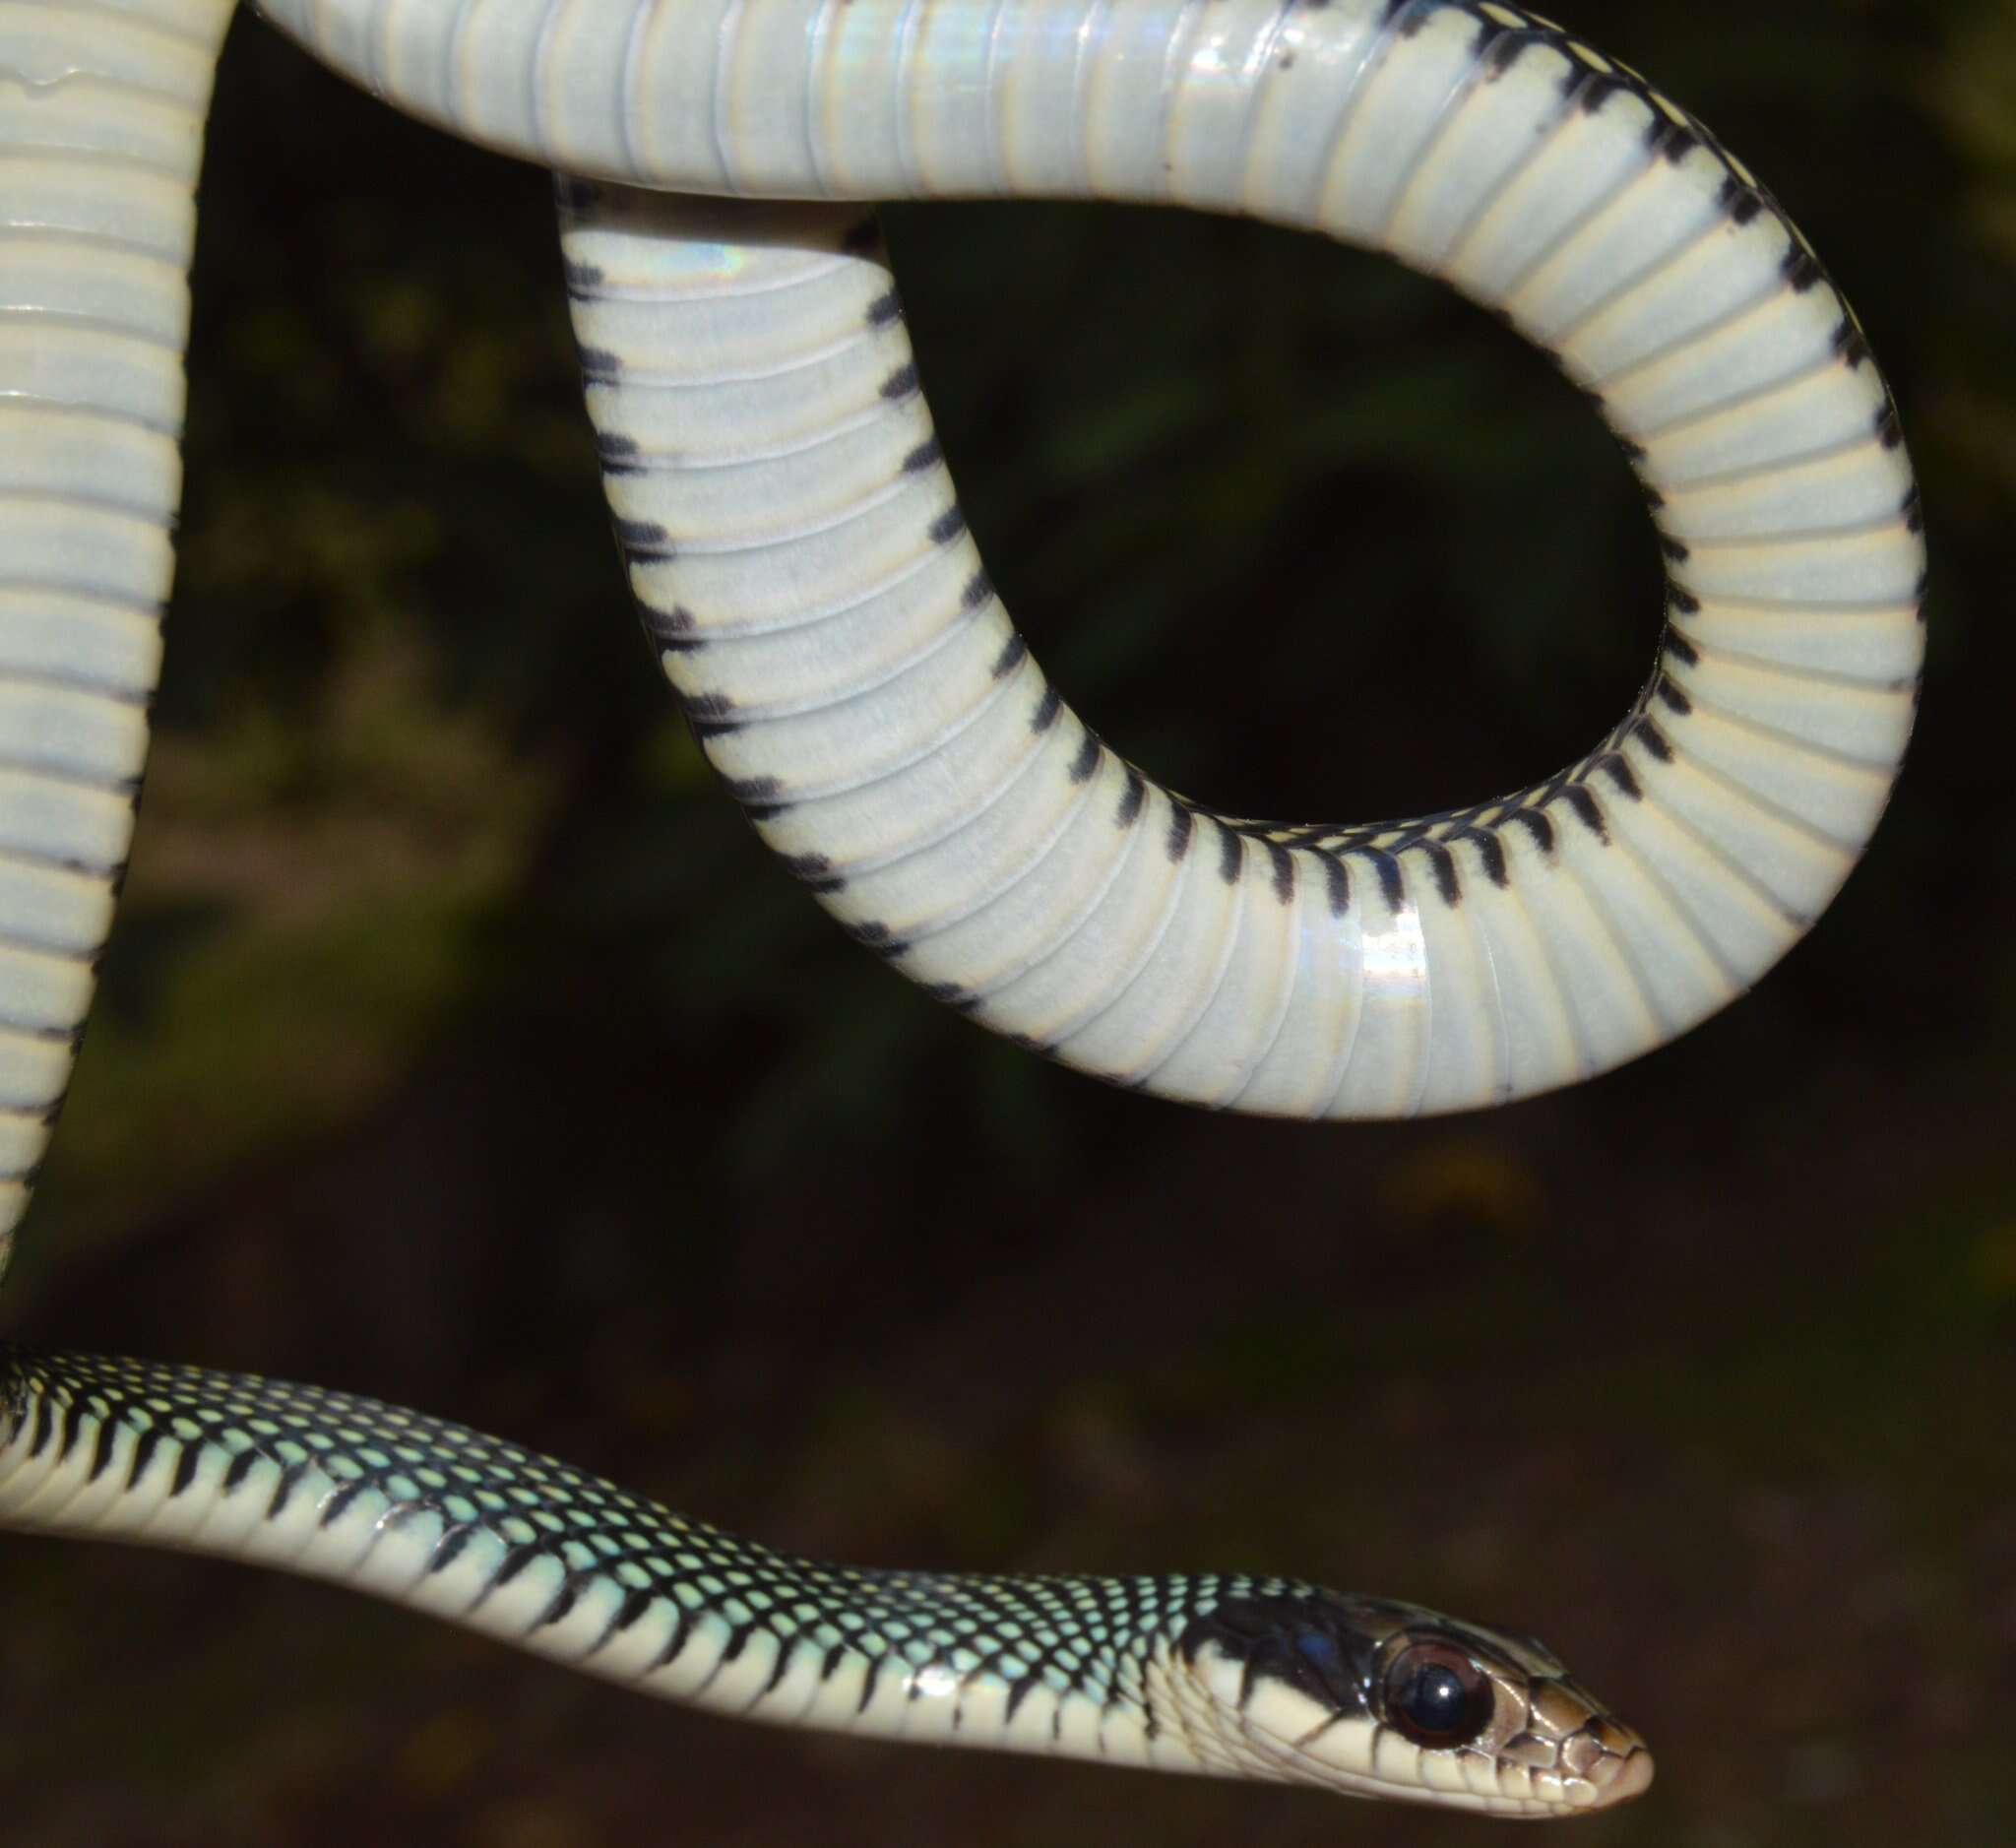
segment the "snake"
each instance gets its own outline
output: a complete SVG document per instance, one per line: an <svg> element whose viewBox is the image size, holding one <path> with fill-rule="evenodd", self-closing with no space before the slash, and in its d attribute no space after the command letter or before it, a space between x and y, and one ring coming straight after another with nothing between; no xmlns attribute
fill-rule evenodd
<svg viewBox="0 0 2016 1848"><path fill-rule="evenodd" d="M645 633L704 750L758 835L858 942L974 1021L1095 1077L1206 1108L1313 1118L1418 1115L1485 1107L1589 1078L1665 1043L1744 991L1812 924L1861 854L1893 788L1919 704L1926 580L1922 515L1895 406L1859 323L1773 196L1698 120L1575 33L1497 0L261 0L268 21L397 109L555 173L564 276L613 531ZM956 498L871 208L883 199L1093 198L1252 216L1381 252L1453 286L1547 351L1611 428L1642 483L1665 563L1664 622L1651 674L1622 720L1560 773L1486 802L1392 822L1294 824L1223 813L1166 789L1088 729L1045 677L994 590ZM1646 1789L1651 1752L1537 1639L1394 1600L1248 1573L1010 1577L839 1565L779 1553L499 1439L361 1396L183 1367L9 1346L0 1352L0 1525L213 1553L340 1581L663 1697L779 1724L1278 1781L1516 1816L1587 1814ZM0 1224L20 1221L68 1081L131 838L173 562L190 257L206 111L231 0L0 0Z"/></svg>

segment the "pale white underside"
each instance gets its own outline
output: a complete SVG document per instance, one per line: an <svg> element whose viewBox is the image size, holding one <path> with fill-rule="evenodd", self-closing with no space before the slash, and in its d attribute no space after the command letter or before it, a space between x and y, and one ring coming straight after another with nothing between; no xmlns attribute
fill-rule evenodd
<svg viewBox="0 0 2016 1848"><path fill-rule="evenodd" d="M572 253L604 277L576 306L583 341L621 363L589 406L641 465L610 479L616 513L670 535L673 555L632 564L639 597L693 623L670 676L734 719L709 751L757 806L764 838L817 874L830 908L982 1021L1105 1077L1219 1107L1300 1115L1409 1115L1484 1105L1595 1073L1676 1034L1752 983L1818 913L1851 867L1884 803L1913 717L1922 559L1904 452L1880 439L1881 381L1834 351L1845 311L1829 285L1787 280L1798 250L1774 211L1730 215L1726 159L1697 143L1675 161L1652 145L1672 112L1629 90L1587 111L1566 91L1607 62L1563 38L1534 45L1493 76L1475 52L1486 12L1430 11L1404 36L1366 0L1309 10L1267 0L984 0L917 7L904 1L274 0L272 18L394 103L478 140L569 169L698 190L857 198L1018 191L1113 196L1245 210L1389 249L1501 308L1595 391L1658 492L1693 608L1671 612L1691 658L1665 664L1688 710L1650 709L1670 762L1634 733L1616 747L1639 798L1596 771L1581 778L1607 840L1554 803L1550 841L1500 820L1501 885L1475 836L1447 838L1453 906L1419 849L1399 854L1397 894L1370 858L1346 854L1349 905L1311 847L1287 856L1201 818L1171 857L1172 798L1100 751L1026 656L996 674L1012 631L964 534L933 536L955 502L942 465L904 470L931 433L921 397L883 389L911 360L901 318L867 311L891 287L877 257L840 248L853 212L613 196L585 206ZM0 308L0 1216L18 1213L67 1076L128 840L171 563L192 199L222 0L144 0L89 10L16 0L0 10L6 263Z"/></svg>

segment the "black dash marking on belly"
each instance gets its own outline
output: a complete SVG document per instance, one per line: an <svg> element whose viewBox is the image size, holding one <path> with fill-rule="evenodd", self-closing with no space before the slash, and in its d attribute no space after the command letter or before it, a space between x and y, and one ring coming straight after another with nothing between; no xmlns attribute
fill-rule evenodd
<svg viewBox="0 0 2016 1848"><path fill-rule="evenodd" d="M194 1482L199 1467L200 1449L198 1443L185 1441L182 1445L169 1486L168 1496L170 1499L176 1498Z"/></svg>
<svg viewBox="0 0 2016 1848"><path fill-rule="evenodd" d="M1683 615L1697 613L1701 606L1700 599L1675 579L1668 578L1668 601L1670 608Z"/></svg>
<svg viewBox="0 0 2016 1848"><path fill-rule="evenodd" d="M1643 461L1647 453L1644 445L1620 433L1613 432L1616 441L1628 461L1635 464Z"/></svg>
<svg viewBox="0 0 2016 1848"><path fill-rule="evenodd" d="M887 924L879 921L869 920L844 924L845 931L854 940L886 956L899 956L907 950L909 944L893 936Z"/></svg>
<svg viewBox="0 0 2016 1848"><path fill-rule="evenodd" d="M358 1478L346 1483L324 1500L318 1511L318 1525L324 1528L332 1527L348 1509L353 1502L371 1486L367 1478Z"/></svg>
<svg viewBox="0 0 2016 1848"><path fill-rule="evenodd" d="M1832 337L1832 350L1852 371L1872 357L1865 334L1845 314Z"/></svg>
<svg viewBox="0 0 2016 1848"><path fill-rule="evenodd" d="M597 348L581 347L578 350L578 361L585 378L592 382L609 382L621 377L623 367L620 355L611 350Z"/></svg>
<svg viewBox="0 0 2016 1848"><path fill-rule="evenodd" d="M740 731L744 723L733 718L734 702L729 695L715 690L681 695L682 703L696 734L705 737Z"/></svg>
<svg viewBox="0 0 2016 1848"><path fill-rule="evenodd" d="M571 1583L564 1582L545 1608L528 1628L527 1634L561 1622L573 1611L577 1602L577 1591Z"/></svg>
<svg viewBox="0 0 2016 1848"><path fill-rule="evenodd" d="M1593 795L1581 784L1573 784L1564 787L1559 793L1577 818L1606 846L1609 838L1601 808Z"/></svg>
<svg viewBox="0 0 2016 1848"><path fill-rule="evenodd" d="M908 452L901 464L904 473L917 473L932 467L940 461L943 453L940 440L934 435Z"/></svg>
<svg viewBox="0 0 2016 1848"><path fill-rule="evenodd" d="M1509 885L1509 868L1503 845L1494 830L1486 828L1466 827L1460 837L1471 841L1477 848L1487 877L1493 886L1502 889Z"/></svg>
<svg viewBox="0 0 2016 1848"><path fill-rule="evenodd" d="M1488 29L1491 36L1479 42L1485 83L1495 82L1509 70L1535 41L1524 30L1492 26Z"/></svg>
<svg viewBox="0 0 2016 1848"><path fill-rule="evenodd" d="M764 775L748 778L730 778L725 781L730 795L738 801L745 803L774 803L783 794L784 785L775 776Z"/></svg>
<svg viewBox="0 0 2016 1848"><path fill-rule="evenodd" d="M1436 889L1444 904L1453 909L1460 906L1462 897L1461 886L1453 856L1444 844L1436 840L1423 838L1415 845L1429 860Z"/></svg>
<svg viewBox="0 0 2016 1848"><path fill-rule="evenodd" d="M1661 534L1659 541L1661 550L1668 559L1675 563L1684 562L1690 555L1689 548L1684 542L1666 534Z"/></svg>
<svg viewBox="0 0 2016 1848"><path fill-rule="evenodd" d="M582 299L605 281L605 274L599 267L563 258L563 275L565 287L570 296Z"/></svg>
<svg viewBox="0 0 2016 1848"><path fill-rule="evenodd" d="M113 1426L108 1419L98 1419L91 1436L91 1467L85 1471L85 1480L92 1484L110 1467L113 1460ZM85 1417L85 1407L78 1405L72 1409L79 1422ZM160 1440L143 1432L143 1438L148 1438L148 1448ZM127 1480L131 1484L132 1478L130 1474Z"/></svg>
<svg viewBox="0 0 2016 1848"><path fill-rule="evenodd" d="M1670 743L1657 725L1648 717L1641 715L1632 723L1631 733L1659 762L1668 763L1672 762L1673 752Z"/></svg>
<svg viewBox="0 0 2016 1848"><path fill-rule="evenodd" d="M1219 873L1223 882L1231 886L1238 881L1243 864L1244 852L1242 838L1217 817L1213 817L1221 838L1221 855Z"/></svg>
<svg viewBox="0 0 2016 1848"><path fill-rule="evenodd" d="M1406 907L1405 881L1399 861L1392 854L1377 848L1361 847L1351 850L1371 861L1378 877L1382 896L1389 912L1398 916Z"/></svg>
<svg viewBox="0 0 2016 1848"><path fill-rule="evenodd" d="M626 435L598 431L596 438L598 456L602 472L607 475L626 475L640 472L641 447L635 439Z"/></svg>
<svg viewBox="0 0 2016 1848"><path fill-rule="evenodd" d="M515 1543L508 1547L498 1566L485 1589L485 1595L512 1582L532 1563L545 1555L545 1544L540 1541Z"/></svg>
<svg viewBox="0 0 2016 1848"><path fill-rule="evenodd" d="M1282 843L1269 841L1266 845L1273 868L1273 891L1278 901L1285 906L1292 902L1294 891L1294 861L1291 850Z"/></svg>
<svg viewBox="0 0 2016 1848"><path fill-rule="evenodd" d="M1764 205L1760 194L1752 187L1744 185L1732 174L1723 182L1718 201L1737 226L1746 225L1760 213Z"/></svg>
<svg viewBox="0 0 2016 1848"><path fill-rule="evenodd" d="M304 1459L287 1465L282 1472L269 1502L266 1517L269 1522L278 1519L286 1506L295 1489L309 1468L308 1460Z"/></svg>
<svg viewBox="0 0 2016 1848"><path fill-rule="evenodd" d="M1670 676L1663 672L1656 677L1654 691L1661 703L1677 716L1685 716L1692 712L1692 702L1683 689Z"/></svg>
<svg viewBox="0 0 2016 1848"><path fill-rule="evenodd" d="M154 1453L160 1441L161 1434L158 1428L150 1426L137 1434L127 1475L127 1486L129 1490L137 1486L144 1476ZM88 1479L94 1482L111 1461L113 1426L108 1420L100 1426L98 1443Z"/></svg>
<svg viewBox="0 0 2016 1848"><path fill-rule="evenodd" d="M892 288L871 302L866 313L867 324L872 327L884 326L902 318L903 310L898 290Z"/></svg>
<svg viewBox="0 0 2016 1848"><path fill-rule="evenodd" d="M1601 112L1613 95L1625 89L1622 80L1614 76L1592 71L1579 88L1579 107L1584 114L1593 116Z"/></svg>
<svg viewBox="0 0 2016 1848"><path fill-rule="evenodd" d="M914 394L919 389L919 376L916 364L913 361L893 370L880 386L880 395L884 400L898 401Z"/></svg>
<svg viewBox="0 0 2016 1848"><path fill-rule="evenodd" d="M1886 450L1898 448L1902 441L1902 434L1895 405L1887 399L1876 414L1873 425L1874 432L1881 446Z"/></svg>
<svg viewBox="0 0 2016 1848"><path fill-rule="evenodd" d="M1648 508L1655 512L1666 506L1666 497L1658 488L1646 484L1643 490Z"/></svg>
<svg viewBox="0 0 2016 1848"><path fill-rule="evenodd" d="M1351 899L1349 870L1343 858L1335 854L1326 853L1318 856L1325 867L1327 901L1332 917L1341 919L1349 914Z"/></svg>
<svg viewBox="0 0 2016 1848"><path fill-rule="evenodd" d="M448 1529L433 1549L425 1568L426 1573L430 1575L445 1571L457 1561L479 1528L473 1523L463 1523Z"/></svg>
<svg viewBox="0 0 2016 1848"><path fill-rule="evenodd" d="M1087 730L1079 751L1068 770L1069 781L1075 785L1084 784L1090 780L1098 768L1103 753L1103 748L1095 733Z"/></svg>
<svg viewBox="0 0 2016 1848"><path fill-rule="evenodd" d="M925 993L962 1013L972 1013L981 1005L981 998L968 990L961 984L941 982L924 985Z"/></svg>
<svg viewBox="0 0 2016 1848"><path fill-rule="evenodd" d="M632 558L663 559L674 555L670 536L664 527L660 523L613 516L612 526L618 544Z"/></svg>
<svg viewBox="0 0 2016 1848"><path fill-rule="evenodd" d="M612 1635L628 1629L650 1609L655 1600L655 1595L651 1590L641 1587L628 1587L610 1622L607 1634Z"/></svg>
<svg viewBox="0 0 2016 1848"><path fill-rule="evenodd" d="M1788 251L1781 267L1786 281L1796 294L1805 292L1821 280L1822 272L1817 259L1810 250L1796 242Z"/></svg>
<svg viewBox="0 0 2016 1848"><path fill-rule="evenodd" d="M1194 811L1178 798L1172 798L1172 813L1166 841L1166 853L1171 862L1180 862L1188 850L1194 826Z"/></svg>
<svg viewBox="0 0 2016 1848"><path fill-rule="evenodd" d="M993 597L993 588L985 570L981 569L975 572L964 587L961 596L961 607L965 610L974 610L986 603Z"/></svg>
<svg viewBox="0 0 2016 1848"><path fill-rule="evenodd" d="M792 1663L794 1652L788 1641L779 1640L772 1669L763 1686L751 1699L752 1706L772 1693L783 1681Z"/></svg>
<svg viewBox="0 0 2016 1848"><path fill-rule="evenodd" d="M1040 701L1031 719L1031 730L1038 733L1045 732L1055 721L1062 708L1062 701L1060 691L1053 685L1046 685Z"/></svg>
<svg viewBox="0 0 2016 1848"><path fill-rule="evenodd" d="M62 1434L57 1452L58 1462L67 1460L80 1441L89 1416L88 1409L82 1400L73 1399L64 1409ZM104 1446L107 1427L101 1422L94 1427L94 1462L87 1480L95 1480L109 1458Z"/></svg>
<svg viewBox="0 0 2016 1848"><path fill-rule="evenodd" d="M1699 144L1699 137L1692 129L1664 115L1664 111L1658 112L1653 129L1648 132L1649 145L1670 164L1677 165L1684 161Z"/></svg>
<svg viewBox="0 0 2016 1848"><path fill-rule="evenodd" d="M704 645L693 633L698 624L691 610L682 605L675 605L669 610L640 602L637 606L640 618L648 636L662 647L677 651L688 650Z"/></svg>
<svg viewBox="0 0 2016 1848"><path fill-rule="evenodd" d="M1146 779L1138 769L1130 764L1126 766L1126 780L1115 813L1115 825L1122 830L1131 827L1141 812L1146 797Z"/></svg>
<svg viewBox="0 0 2016 1848"><path fill-rule="evenodd" d="M928 529L928 536L934 543L945 544L956 539L967 530L967 523L961 508L955 503L933 521Z"/></svg>
<svg viewBox="0 0 2016 1848"><path fill-rule="evenodd" d="M1924 524L1921 490L1915 480L1900 503L1900 511L1910 532L1917 534L1923 532Z"/></svg>
<svg viewBox="0 0 2016 1848"><path fill-rule="evenodd" d="M30 1459L39 1457L54 1434L56 1425L54 1409L50 1397L45 1392L37 1397L29 1446Z"/></svg>
<svg viewBox="0 0 2016 1848"><path fill-rule="evenodd" d="M1014 631L1010 636L993 663L990 669L991 676L996 679L1004 677L1017 668L1028 653L1026 641L1019 631Z"/></svg>
<svg viewBox="0 0 2016 1848"><path fill-rule="evenodd" d="M844 890L848 882L844 876L833 872L830 860L823 855L814 852L787 857L786 865L792 875L806 884L813 893L828 895Z"/></svg>
<svg viewBox="0 0 2016 1848"><path fill-rule="evenodd" d="M1662 638L1663 651L1686 667L1697 666L1699 659L1698 652L1691 643L1677 631L1669 625L1664 631Z"/></svg>
<svg viewBox="0 0 2016 1848"><path fill-rule="evenodd" d="M1537 846L1543 853L1551 854L1555 845L1555 833L1549 818L1538 808L1520 808L1512 811L1504 819L1506 823L1517 822L1525 826Z"/></svg>
<svg viewBox="0 0 2016 1848"><path fill-rule="evenodd" d="M674 1604L672 1608L675 1614L669 1633L643 1672L648 1675L670 1665L682 1652L693 1629L693 1615L685 1607Z"/></svg>
<svg viewBox="0 0 2016 1848"><path fill-rule="evenodd" d="M234 1453L222 1476L221 1490L226 1496L240 1487L261 1459L261 1453L257 1448L249 1446Z"/></svg>
<svg viewBox="0 0 2016 1848"><path fill-rule="evenodd" d="M694 613L681 603L675 603L671 608L656 608L647 603L639 603L636 613L643 617L643 626L655 635L684 635L694 627Z"/></svg>
<svg viewBox="0 0 2016 1848"><path fill-rule="evenodd" d="M1617 752L1611 751L1604 754L1598 761L1597 767L1607 776L1617 791L1632 801L1642 799L1643 791L1628 762Z"/></svg>
<svg viewBox="0 0 2016 1848"><path fill-rule="evenodd" d="M1040 1684L1040 1670L1030 1669L1011 1683L1006 1696L1004 1718L1005 1722L1012 1722L1019 1708L1028 1696Z"/></svg>

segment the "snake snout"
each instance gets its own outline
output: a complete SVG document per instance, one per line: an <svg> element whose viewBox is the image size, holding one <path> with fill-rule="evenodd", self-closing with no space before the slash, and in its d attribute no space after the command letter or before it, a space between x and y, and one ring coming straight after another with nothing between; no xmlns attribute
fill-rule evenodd
<svg viewBox="0 0 2016 1848"><path fill-rule="evenodd" d="M1641 1735L1607 1711L1578 1684L1565 1676L1542 1681L1532 1689L1526 1724L1512 1745L1514 1753L1529 1767L1535 1794L1550 1798L1561 1812L1580 1813L1622 1803L1642 1794L1653 1783L1654 1759Z"/></svg>
<svg viewBox="0 0 2016 1848"><path fill-rule="evenodd" d="M1648 1748L1626 1729L1615 1728L1629 1737L1629 1745L1617 1751L1607 1750L1584 1772L1596 1793L1592 1808L1602 1808L1628 1801L1643 1794L1655 1779L1655 1761Z"/></svg>

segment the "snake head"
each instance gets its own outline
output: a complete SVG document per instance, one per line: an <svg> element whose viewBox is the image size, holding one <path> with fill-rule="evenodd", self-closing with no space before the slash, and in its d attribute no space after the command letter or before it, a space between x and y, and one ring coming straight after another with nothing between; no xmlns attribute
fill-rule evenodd
<svg viewBox="0 0 2016 1848"><path fill-rule="evenodd" d="M1640 1795L1652 1781L1653 1759L1642 1740L1574 1681L1557 1658L1532 1637L1456 1621L1409 1604L1297 1588L1278 1594L1228 1599L1185 1626L1175 1653L1178 1703L1193 1736L1208 1728L1227 1771L1321 1785L1351 1795L1439 1803L1506 1816L1541 1816L1583 1814Z"/></svg>

